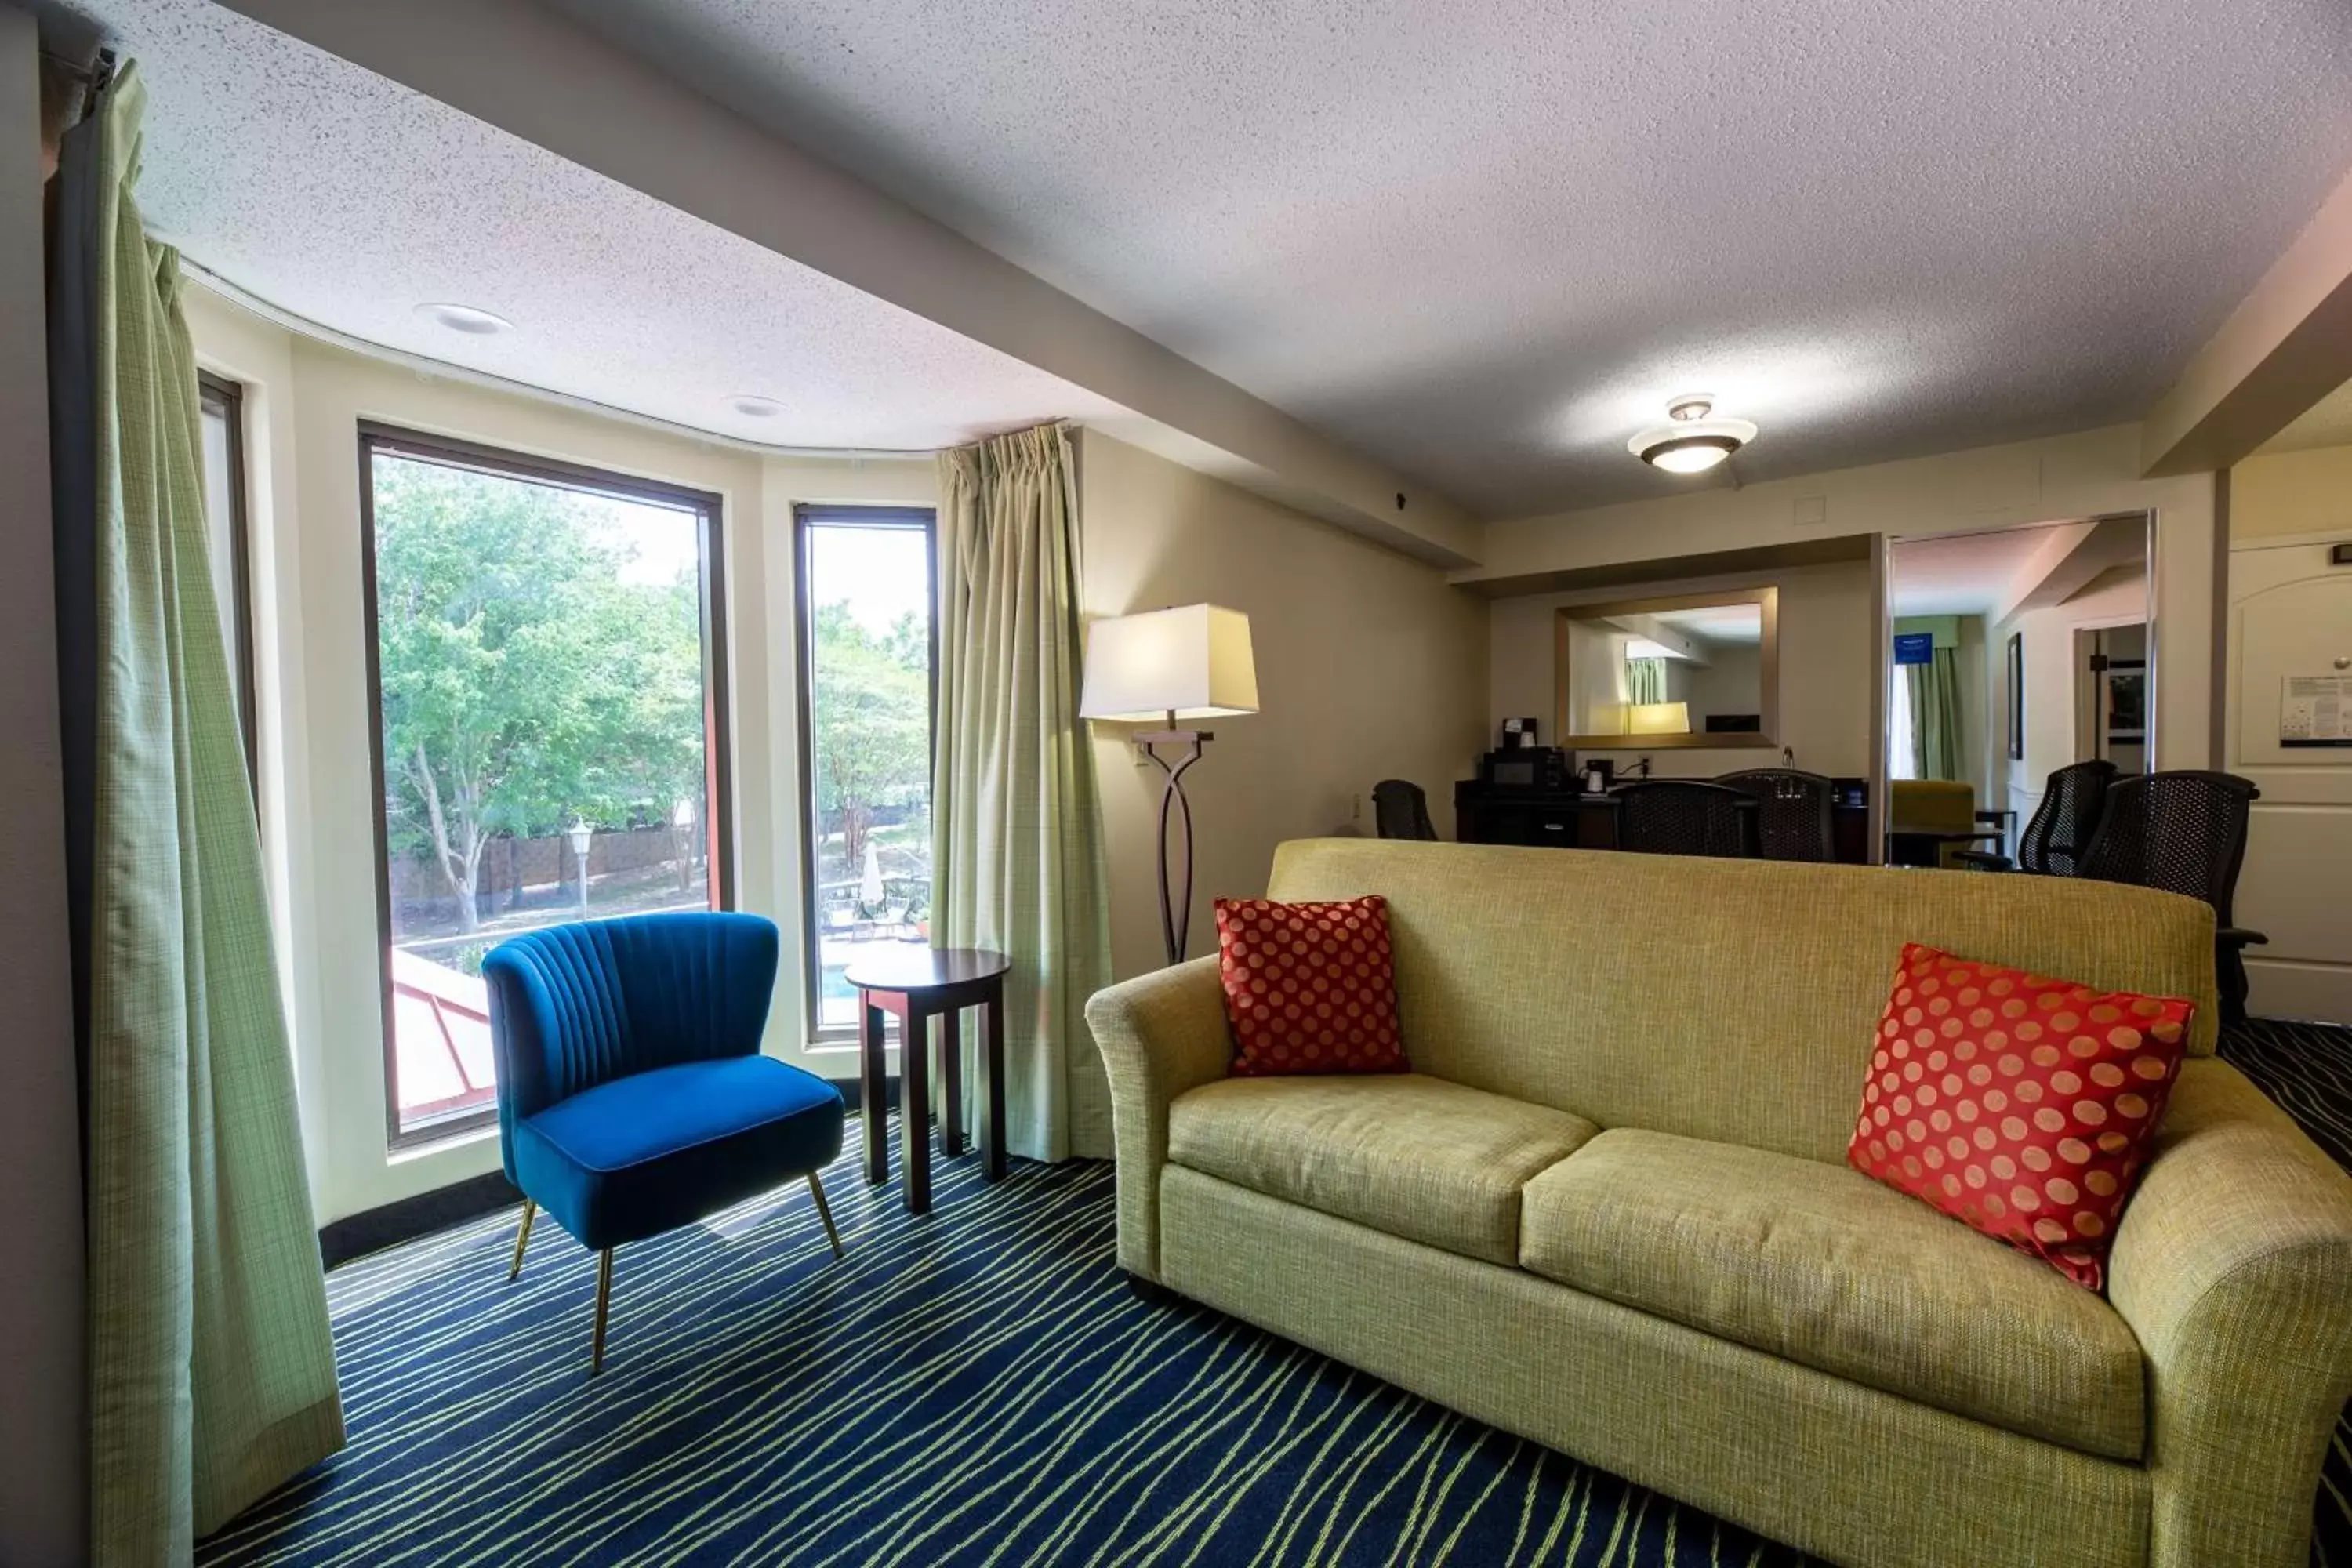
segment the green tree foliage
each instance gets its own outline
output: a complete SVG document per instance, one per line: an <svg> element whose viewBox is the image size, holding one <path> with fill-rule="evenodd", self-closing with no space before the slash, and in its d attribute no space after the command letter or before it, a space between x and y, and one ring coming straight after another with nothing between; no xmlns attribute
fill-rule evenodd
<svg viewBox="0 0 2352 1568"><path fill-rule="evenodd" d="M667 583L627 573L634 554L613 524L621 504L564 489L383 455L373 468L380 663L388 821L394 847L436 864L467 930L474 930L483 849L494 836L553 833L576 816L614 826L636 817L666 821L676 799L701 797L703 710L698 586L691 568Z"/></svg>
<svg viewBox="0 0 2352 1568"><path fill-rule="evenodd" d="M839 831L839 859L830 874L855 877L861 871L877 807L918 795L928 784L929 767L929 629L912 616L904 616L886 633L877 635L854 619L846 602L820 605L814 616L814 777L821 818Z"/></svg>

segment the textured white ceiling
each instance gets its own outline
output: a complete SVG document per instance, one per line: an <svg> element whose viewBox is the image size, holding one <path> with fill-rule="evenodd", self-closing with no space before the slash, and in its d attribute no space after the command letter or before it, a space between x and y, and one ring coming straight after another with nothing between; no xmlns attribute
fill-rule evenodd
<svg viewBox="0 0 2352 1568"><path fill-rule="evenodd" d="M1927 537L1899 541L1890 548L1891 609L1895 616L1961 616L1988 614L2003 600L2034 556L2049 542L2049 531L2036 527L1979 533Z"/></svg>
<svg viewBox="0 0 2352 1568"><path fill-rule="evenodd" d="M1761 645L1761 613L1753 605L1740 606L1733 605L1654 612L1654 619L1712 643Z"/></svg>
<svg viewBox="0 0 2352 1568"><path fill-rule="evenodd" d="M1750 479L2137 418L2291 238L2352 160L2352 7L2340 0L1796 0L1569 6L1548 0L1161 0L1139 7L1055 0L553 0L730 103L1248 389L1489 513L1515 516L1688 486L1637 466L1622 444L1677 392L1710 391L1764 434L1737 466Z"/></svg>
<svg viewBox="0 0 2352 1568"><path fill-rule="evenodd" d="M925 321L205 0L77 0L73 6L138 62L151 92L140 200L150 225L208 269L283 310L370 342L698 429L765 444L846 448L931 448L1047 416L1104 417L1123 412L1095 395ZM491 338L458 334L416 315L415 306L458 301L507 317L515 330ZM730 405L744 395L774 400L775 416L748 418Z"/></svg>

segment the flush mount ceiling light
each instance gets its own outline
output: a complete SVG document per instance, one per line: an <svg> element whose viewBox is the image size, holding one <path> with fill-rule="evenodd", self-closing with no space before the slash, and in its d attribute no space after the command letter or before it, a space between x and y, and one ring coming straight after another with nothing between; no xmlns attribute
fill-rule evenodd
<svg viewBox="0 0 2352 1568"><path fill-rule="evenodd" d="M729 399L730 405L737 414L752 418L771 418L782 412L782 405L775 400L756 395L737 395Z"/></svg>
<svg viewBox="0 0 2352 1568"><path fill-rule="evenodd" d="M416 312L447 330L473 336L493 335L510 330L512 323L504 318L488 311L453 302L426 302L415 307Z"/></svg>
<svg viewBox="0 0 2352 1568"><path fill-rule="evenodd" d="M1758 436L1758 428L1752 422L1735 418L1711 418L1712 397L1695 395L1675 398L1668 405L1669 424L1643 431L1629 441L1629 450L1643 461L1667 472L1681 474L1697 473L1716 467Z"/></svg>

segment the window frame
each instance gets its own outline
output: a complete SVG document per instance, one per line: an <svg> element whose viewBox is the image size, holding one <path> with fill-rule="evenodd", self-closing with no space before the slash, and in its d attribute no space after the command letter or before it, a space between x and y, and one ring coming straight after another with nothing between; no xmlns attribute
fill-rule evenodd
<svg viewBox="0 0 2352 1568"><path fill-rule="evenodd" d="M724 501L719 493L364 419L357 424L362 608L370 756L379 996L387 1149L395 1152L463 1137L497 1122L496 1103L404 1128L401 1127L392 958L394 944L383 728L373 459L377 453L635 502L647 502L691 512L698 531L705 717L706 818L703 830L712 909L732 910L738 900L733 753L726 609Z"/></svg>
<svg viewBox="0 0 2352 1568"><path fill-rule="evenodd" d="M815 836L813 722L814 661L814 616L811 595L810 553L814 531L825 527L889 528L920 531L924 535L929 615L927 700L929 710L928 750L935 770L939 737L940 574L937 508L885 503L796 503L793 509L793 622L798 766L797 802L799 831L804 1049L854 1048L858 1039L857 1024L827 1027L822 1023L822 924L817 907L818 844Z"/></svg>
<svg viewBox="0 0 2352 1568"><path fill-rule="evenodd" d="M198 374L200 416L217 412L224 421L228 456L226 488L229 498L230 601L235 610L227 650L231 678L237 698L241 736L249 783L258 816L258 727L257 658L251 578L249 482L245 426L245 389L241 383L200 368Z"/></svg>

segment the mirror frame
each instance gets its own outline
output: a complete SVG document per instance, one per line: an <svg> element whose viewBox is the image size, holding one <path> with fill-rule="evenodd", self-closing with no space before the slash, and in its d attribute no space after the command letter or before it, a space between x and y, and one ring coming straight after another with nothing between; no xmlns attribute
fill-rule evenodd
<svg viewBox="0 0 2352 1568"><path fill-rule="evenodd" d="M1779 747L1778 588L1773 584L1754 587L1559 606L1555 613L1555 745L1580 751L1647 751L1654 749L1767 749ZM1753 605L1760 613L1760 731L1750 732L1689 732L1678 735L1584 734L1570 731L1570 622L1622 615Z"/></svg>

